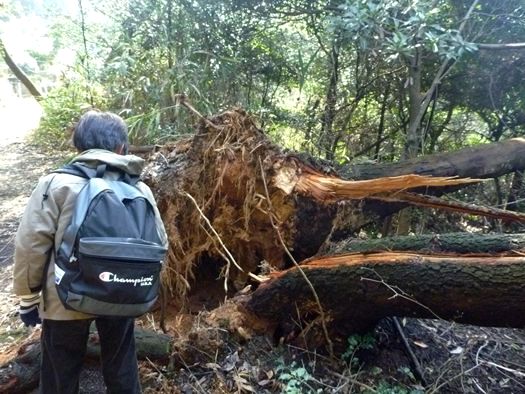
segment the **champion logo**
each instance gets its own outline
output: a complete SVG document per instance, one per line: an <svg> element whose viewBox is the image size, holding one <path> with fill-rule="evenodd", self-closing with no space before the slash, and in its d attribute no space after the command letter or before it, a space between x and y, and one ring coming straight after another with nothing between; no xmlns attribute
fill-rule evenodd
<svg viewBox="0 0 525 394"><path fill-rule="evenodd" d="M145 277L141 276L140 278L133 278L121 277L116 274L109 272L103 272L99 274L99 279L104 282L109 282L127 284L132 284L134 287L139 286L152 286L153 279L153 275Z"/></svg>

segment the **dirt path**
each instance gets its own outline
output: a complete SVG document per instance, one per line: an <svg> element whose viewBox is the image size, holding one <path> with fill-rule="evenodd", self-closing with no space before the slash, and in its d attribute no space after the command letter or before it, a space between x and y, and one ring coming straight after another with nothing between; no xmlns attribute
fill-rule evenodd
<svg viewBox="0 0 525 394"><path fill-rule="evenodd" d="M18 318L17 306L18 298L12 294L12 274L14 243L15 234L22 214L28 199L39 178L64 163L64 153L57 153L43 152L37 147L27 142L27 136L34 122L20 122L16 127L2 129L0 133L0 364L2 364L11 352L18 344L26 339L31 335L38 336L38 329L26 328ZM81 394L92 394L104 392L102 377L96 366L90 366L81 373ZM0 115L9 112L9 108L0 108Z"/></svg>
<svg viewBox="0 0 525 394"><path fill-rule="evenodd" d="M12 236L18 225L18 221L23 211L26 201L39 177L46 173L57 161L58 155L51 155L42 153L35 147L28 144L25 140L33 128L37 126L40 115L40 108L33 99L12 98L5 102L0 101L0 119L2 119L2 126L0 130L0 267L8 266L11 262L12 248ZM3 274L1 278L2 284L6 278ZM1 286L4 291L5 286Z"/></svg>
<svg viewBox="0 0 525 394"><path fill-rule="evenodd" d="M17 134L2 134L0 140L0 298L0 353L20 337L25 337L29 330L19 323L16 305L18 300L11 294L12 288L12 273L14 238L19 221L32 190L39 178L60 164L63 154L52 154L40 152L37 147L31 145L26 142L27 130L19 130Z"/></svg>
<svg viewBox="0 0 525 394"><path fill-rule="evenodd" d="M40 152L36 147L29 145L22 141L16 141L0 146L0 243L1 247L0 260L0 266L10 265L11 261L13 242L12 238L17 228L27 200L40 177L59 165L62 159L62 155L52 155Z"/></svg>

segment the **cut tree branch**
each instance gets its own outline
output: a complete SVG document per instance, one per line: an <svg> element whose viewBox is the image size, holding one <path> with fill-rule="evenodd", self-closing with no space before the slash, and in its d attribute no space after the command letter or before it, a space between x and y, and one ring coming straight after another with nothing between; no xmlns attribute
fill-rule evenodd
<svg viewBox="0 0 525 394"><path fill-rule="evenodd" d="M498 255L503 254L519 256L524 256L523 250L525 249L525 234L483 234L461 233L448 233L444 234L428 234L413 236L398 236L364 240L352 238L331 246L331 247L323 252L324 254L361 253L367 253L387 251L417 251L421 253L446 253L457 254Z"/></svg>

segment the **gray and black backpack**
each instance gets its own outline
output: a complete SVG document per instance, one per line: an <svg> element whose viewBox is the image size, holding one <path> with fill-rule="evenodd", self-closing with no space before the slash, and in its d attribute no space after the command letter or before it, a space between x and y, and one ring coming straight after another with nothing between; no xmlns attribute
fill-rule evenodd
<svg viewBox="0 0 525 394"><path fill-rule="evenodd" d="M75 205L71 221L64 234L55 259L55 282L59 297L66 308L98 316L138 316L148 311L156 301L159 289L161 267L166 251L158 232L153 206L136 186L138 179L105 164L99 165L96 170L78 162L54 171L83 177L89 180L79 193ZM103 179L106 170L121 172L119 180Z"/></svg>

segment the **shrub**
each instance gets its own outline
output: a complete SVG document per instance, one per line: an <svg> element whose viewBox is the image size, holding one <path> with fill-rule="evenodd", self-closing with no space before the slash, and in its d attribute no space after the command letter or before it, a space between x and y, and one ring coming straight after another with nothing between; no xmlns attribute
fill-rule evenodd
<svg viewBox="0 0 525 394"><path fill-rule="evenodd" d="M48 94L41 102L43 113L39 127L30 135L30 141L39 145L45 149L64 150L70 148L70 140L72 128L74 124L81 114L92 107L88 102L87 94L85 85L75 81L73 81L53 89ZM95 106L103 107L102 99L94 99Z"/></svg>

